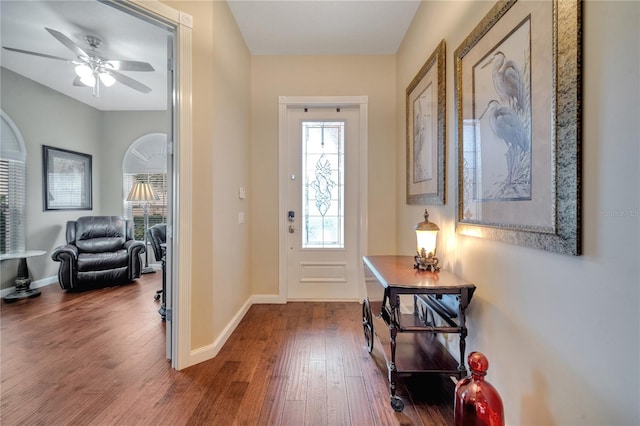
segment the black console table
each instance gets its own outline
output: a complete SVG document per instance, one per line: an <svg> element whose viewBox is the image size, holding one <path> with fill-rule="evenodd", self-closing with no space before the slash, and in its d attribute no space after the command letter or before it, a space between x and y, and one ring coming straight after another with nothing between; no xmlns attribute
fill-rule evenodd
<svg viewBox="0 0 640 426"><path fill-rule="evenodd" d="M396 382L399 374L430 373L443 373L461 378L466 376L465 359L465 339L467 335L465 312L476 286L446 271L434 272L413 269L414 258L410 256L366 256L363 258L367 296L363 303L363 325L365 340L369 353L374 349L374 338L379 341L387 363L391 405L395 411L403 411L404 403L396 394ZM437 339L437 333L457 333L459 337L459 361L455 359ZM413 302L412 313L402 313L400 295L409 295Z"/></svg>

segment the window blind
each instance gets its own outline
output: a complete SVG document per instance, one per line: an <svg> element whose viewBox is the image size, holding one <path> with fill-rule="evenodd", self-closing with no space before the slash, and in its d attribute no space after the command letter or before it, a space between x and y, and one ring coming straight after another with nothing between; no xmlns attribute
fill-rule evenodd
<svg viewBox="0 0 640 426"><path fill-rule="evenodd" d="M24 162L0 158L0 252L5 253L25 251L25 221L26 217L25 200L25 187L26 171Z"/></svg>
<svg viewBox="0 0 640 426"><path fill-rule="evenodd" d="M158 197L158 201L150 202L149 207L149 227L159 223L166 223L167 219L167 197L168 193L166 173L147 173L129 174L125 173L123 176L123 201L125 217L134 220L134 234L136 240L144 240L144 213L143 206L138 204L126 201L128 195L135 182L144 182L149 183Z"/></svg>
<svg viewBox="0 0 640 426"><path fill-rule="evenodd" d="M159 223L167 223L168 192L167 183L167 135L162 133L151 133L143 136L132 143L125 154L123 161L123 209L125 217L134 220L134 232L136 240L144 240L144 213L143 206L136 203L128 202L126 200L131 189L136 182L149 183L158 197L157 201L149 203L149 226Z"/></svg>

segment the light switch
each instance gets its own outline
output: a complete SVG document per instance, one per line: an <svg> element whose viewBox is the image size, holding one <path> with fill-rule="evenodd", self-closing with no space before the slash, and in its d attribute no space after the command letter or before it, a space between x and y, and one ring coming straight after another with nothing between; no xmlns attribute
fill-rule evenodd
<svg viewBox="0 0 640 426"><path fill-rule="evenodd" d="M238 190L238 193L239 199L245 199L246 197L246 188L242 186L240 186Z"/></svg>
<svg viewBox="0 0 640 426"><path fill-rule="evenodd" d="M243 224L245 220L245 216L244 212L239 212L238 215L238 222L239 224Z"/></svg>

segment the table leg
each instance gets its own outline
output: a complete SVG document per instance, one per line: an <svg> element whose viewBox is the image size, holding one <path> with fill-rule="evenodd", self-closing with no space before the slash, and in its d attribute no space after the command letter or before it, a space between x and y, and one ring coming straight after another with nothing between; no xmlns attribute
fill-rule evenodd
<svg viewBox="0 0 640 426"><path fill-rule="evenodd" d="M395 412L401 412L404 408L404 402L396 394L396 384L398 376L396 364L396 349L397 345L396 341L398 330L398 318L400 306L399 296L393 297L393 296L388 300L390 301L391 315L389 327L390 335L390 343L391 359L388 367L389 371L390 397L390 403Z"/></svg>
<svg viewBox="0 0 640 426"><path fill-rule="evenodd" d="M11 303L24 298L31 298L40 296L41 292L36 289L30 289L31 280L29 277L29 273L26 258L20 258L17 275L15 282L15 291L11 293L4 298L5 302Z"/></svg>
<svg viewBox="0 0 640 426"><path fill-rule="evenodd" d="M460 357L458 369L458 377L459 379L463 378L467 375L467 371L465 365L466 339L467 335L466 320L465 312L469 301L469 297L466 290L462 292L461 297L459 301L458 313L459 319L459 343Z"/></svg>
<svg viewBox="0 0 640 426"><path fill-rule="evenodd" d="M162 285L161 302L161 306L158 312L164 322L166 319L166 262L164 258L163 257L162 264Z"/></svg>

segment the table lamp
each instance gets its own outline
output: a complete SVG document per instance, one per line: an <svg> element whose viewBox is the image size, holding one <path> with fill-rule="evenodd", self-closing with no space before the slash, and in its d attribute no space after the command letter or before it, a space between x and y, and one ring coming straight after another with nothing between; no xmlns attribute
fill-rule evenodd
<svg viewBox="0 0 640 426"><path fill-rule="evenodd" d="M417 224L414 228L416 233L417 245L417 255L413 258L415 259L414 268L416 269L436 272L440 270L438 266L439 259L436 256L436 244L437 234L439 230L438 226L428 220L429 215L427 209L425 209L424 217L424 221Z"/></svg>
<svg viewBox="0 0 640 426"><path fill-rule="evenodd" d="M149 183L143 182L136 182L133 186L127 198L127 201L132 202L137 202L143 207L144 217L144 230L145 252L145 265L141 272L143 274L156 272L149 266L148 259L147 237L148 223L148 218L149 206L151 201L157 201L159 198Z"/></svg>

